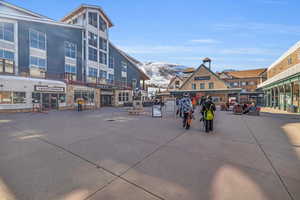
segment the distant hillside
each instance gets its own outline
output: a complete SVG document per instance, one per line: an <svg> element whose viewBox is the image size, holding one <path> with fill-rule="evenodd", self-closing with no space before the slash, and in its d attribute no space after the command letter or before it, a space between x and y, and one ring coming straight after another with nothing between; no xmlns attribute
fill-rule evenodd
<svg viewBox="0 0 300 200"><path fill-rule="evenodd" d="M141 65L140 66L141 69L151 78L150 83L154 85L162 86L164 87L168 85L170 79L175 75L182 75L183 70L189 67L181 65L167 63L159 62L148 62Z"/></svg>

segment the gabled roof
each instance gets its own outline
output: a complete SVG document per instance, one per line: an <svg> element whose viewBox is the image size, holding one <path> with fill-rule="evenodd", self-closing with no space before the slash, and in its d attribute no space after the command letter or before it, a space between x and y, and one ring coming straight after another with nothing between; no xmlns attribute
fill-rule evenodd
<svg viewBox="0 0 300 200"><path fill-rule="evenodd" d="M168 87L177 79L175 78L181 79L179 80L183 81L185 80L181 77L177 75L174 75L176 76L172 77L168 85Z"/></svg>
<svg viewBox="0 0 300 200"><path fill-rule="evenodd" d="M185 69L184 68L183 73L193 73L196 69L192 67L190 67Z"/></svg>
<svg viewBox="0 0 300 200"><path fill-rule="evenodd" d="M1 0L3 1L0 0L0 4L1 4L10 8L18 11L31 16L32 17L40 18L49 20L53 21L55 21L47 17L42 15L26 9L24 8L22 8L11 3L9 3L5 1Z"/></svg>
<svg viewBox="0 0 300 200"><path fill-rule="evenodd" d="M110 27L114 26L113 25L112 21L110 19L103 10L100 6L95 5L81 4L80 6L73 10L61 19L60 21L64 22L69 19L73 17L75 15L79 13L85 9L88 8L92 8L98 10L104 17L109 26Z"/></svg>
<svg viewBox="0 0 300 200"><path fill-rule="evenodd" d="M150 80L149 76L144 73L138 66L138 64L140 64L142 63L138 61L132 57L128 55L128 54L121 50L110 42L108 43L122 55L137 69L141 75L141 76L143 79L144 80Z"/></svg>
<svg viewBox="0 0 300 200"><path fill-rule="evenodd" d="M221 79L220 78L216 73L215 73L208 68L203 64L201 64L193 73L193 74L186 79L185 79L180 88L182 88L193 76L195 74L203 67L204 68L207 70L213 75L220 81L224 83L226 86L227 84Z"/></svg>
<svg viewBox="0 0 300 200"><path fill-rule="evenodd" d="M262 68L260 69L245 70L239 71L235 71L223 72L227 75L235 78L254 78L259 77L265 72L266 72L267 69L266 68Z"/></svg>

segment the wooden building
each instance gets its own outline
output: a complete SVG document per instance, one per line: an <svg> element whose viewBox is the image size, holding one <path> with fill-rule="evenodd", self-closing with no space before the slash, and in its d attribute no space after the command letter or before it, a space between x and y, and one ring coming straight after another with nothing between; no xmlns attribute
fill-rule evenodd
<svg viewBox="0 0 300 200"><path fill-rule="evenodd" d="M224 103L228 101L229 97L235 97L239 100L239 95L242 89L240 88L229 88L225 81L224 81L216 74L203 64L201 64L193 73L191 76L184 81L178 91L171 91L171 94L177 96L181 95L184 93L188 93L199 98L202 96L212 96L214 102L218 104L220 103Z"/></svg>

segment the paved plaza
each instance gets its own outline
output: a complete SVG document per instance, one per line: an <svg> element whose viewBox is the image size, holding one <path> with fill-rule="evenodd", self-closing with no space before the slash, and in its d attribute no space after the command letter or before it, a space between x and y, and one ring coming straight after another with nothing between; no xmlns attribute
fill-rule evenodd
<svg viewBox="0 0 300 200"><path fill-rule="evenodd" d="M129 116L124 108L105 108L95 111L85 111L80 113L73 111L64 111L44 113L34 113L0 114L0 200L80 200L86 199L95 200L157 200L161 199L172 200L293 200L300 199L300 126L299 116L295 115L264 113L260 116L246 116L234 115L229 112L217 112L215 131L211 134L203 134L202 125L197 119L193 122L191 130L186 131L181 126L180 120L170 113L163 118L152 118L150 113L142 116Z"/></svg>

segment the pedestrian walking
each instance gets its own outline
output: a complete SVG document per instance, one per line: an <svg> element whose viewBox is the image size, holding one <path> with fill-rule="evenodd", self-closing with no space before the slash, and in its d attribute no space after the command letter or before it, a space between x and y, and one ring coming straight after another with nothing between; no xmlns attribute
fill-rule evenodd
<svg viewBox="0 0 300 200"><path fill-rule="evenodd" d="M215 112L216 108L214 103L212 102L212 98L209 96L203 105L201 111L202 114L204 119L205 131L205 132L209 133L207 132L213 131L213 121L215 116Z"/></svg>
<svg viewBox="0 0 300 200"><path fill-rule="evenodd" d="M193 108L191 100L188 93L185 93L183 98L181 99L180 104L180 109L183 115L183 128L189 129L191 124L192 116L193 112Z"/></svg>

